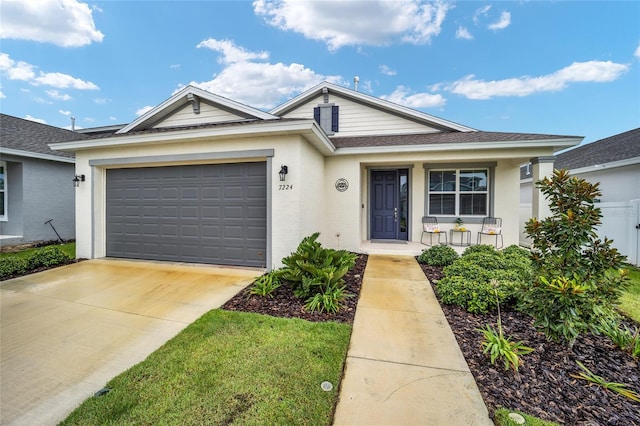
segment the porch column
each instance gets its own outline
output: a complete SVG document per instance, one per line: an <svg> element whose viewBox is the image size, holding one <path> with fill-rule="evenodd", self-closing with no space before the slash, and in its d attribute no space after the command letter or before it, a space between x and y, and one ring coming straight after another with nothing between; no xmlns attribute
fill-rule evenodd
<svg viewBox="0 0 640 426"><path fill-rule="evenodd" d="M532 209L531 216L541 220L551 215L551 211L543 193L536 187L535 183L547 176L551 176L554 169L555 156L546 156L544 157L537 157L530 160L532 167L532 177L533 181L532 192Z"/></svg>

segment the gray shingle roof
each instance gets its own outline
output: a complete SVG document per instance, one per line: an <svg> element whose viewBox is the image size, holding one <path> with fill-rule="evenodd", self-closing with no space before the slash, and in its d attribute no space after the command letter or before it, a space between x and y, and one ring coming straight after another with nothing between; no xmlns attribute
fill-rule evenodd
<svg viewBox="0 0 640 426"><path fill-rule="evenodd" d="M496 142L546 140L552 140L576 136L566 136L542 134L516 133L474 131L472 132L453 132L431 133L404 135L394 135L351 137L340 137L330 138L337 148L375 147L384 146L421 145L455 143Z"/></svg>
<svg viewBox="0 0 640 426"><path fill-rule="evenodd" d="M63 142L75 140L87 139L88 136L60 128L31 121L4 114L0 114L0 146L4 148L40 154L50 155L67 158L73 158L75 154L66 152L56 151L49 148L48 143Z"/></svg>
<svg viewBox="0 0 640 426"><path fill-rule="evenodd" d="M570 170L590 166L635 158L640 156L640 127L632 130L590 143L576 147L558 155L554 165L558 169L565 169Z"/></svg>

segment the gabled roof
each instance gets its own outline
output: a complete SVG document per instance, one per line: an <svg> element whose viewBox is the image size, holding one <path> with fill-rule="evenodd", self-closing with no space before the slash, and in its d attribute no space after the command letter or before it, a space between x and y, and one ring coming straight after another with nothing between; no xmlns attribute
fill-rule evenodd
<svg viewBox="0 0 640 426"><path fill-rule="evenodd" d="M232 100L189 85L174 94L172 97L150 110L116 132L117 134L127 133L131 131L145 130L189 104L194 104L194 108L197 103L204 102L219 108L233 113L248 120L269 120L278 119L278 117L254 108Z"/></svg>
<svg viewBox="0 0 640 426"><path fill-rule="evenodd" d="M632 130L590 143L576 147L572 149L557 155L554 168L572 170L592 166L598 166L610 163L619 162L636 158L640 161L640 127Z"/></svg>
<svg viewBox="0 0 640 426"><path fill-rule="evenodd" d="M87 139L87 136L68 130L4 114L0 114L0 153L67 162L73 162L74 154L70 152L65 152L53 150L49 147L49 143L74 141Z"/></svg>
<svg viewBox="0 0 640 426"><path fill-rule="evenodd" d="M317 85L268 112L274 115L282 116L297 107L313 98L322 94L325 89L331 93L338 94L343 97L389 113L421 122L444 131L451 131L468 132L475 131L475 129L430 115L410 108L406 107L350 89L333 84L325 81Z"/></svg>

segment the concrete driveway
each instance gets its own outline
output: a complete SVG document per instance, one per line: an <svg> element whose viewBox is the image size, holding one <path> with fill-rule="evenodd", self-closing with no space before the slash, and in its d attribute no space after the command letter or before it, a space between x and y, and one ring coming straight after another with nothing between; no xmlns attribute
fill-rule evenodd
<svg viewBox="0 0 640 426"><path fill-rule="evenodd" d="M139 362L207 311L220 306L252 281L261 271L253 270L105 259L86 261L0 283L0 424L40 425L55 424L82 402L104 386L108 380Z"/></svg>

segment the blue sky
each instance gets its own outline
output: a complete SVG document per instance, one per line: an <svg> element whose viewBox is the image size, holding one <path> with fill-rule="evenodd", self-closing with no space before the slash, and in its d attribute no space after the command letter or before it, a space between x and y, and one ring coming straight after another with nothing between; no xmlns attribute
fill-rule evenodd
<svg viewBox="0 0 640 426"><path fill-rule="evenodd" d="M0 109L3 113L69 128L71 115L81 128L127 123L189 84L267 111L324 80L353 88L353 76L359 76L359 91L481 130L579 135L589 142L640 127L640 1L587 1L390 1L148 1L0 0Z"/></svg>

